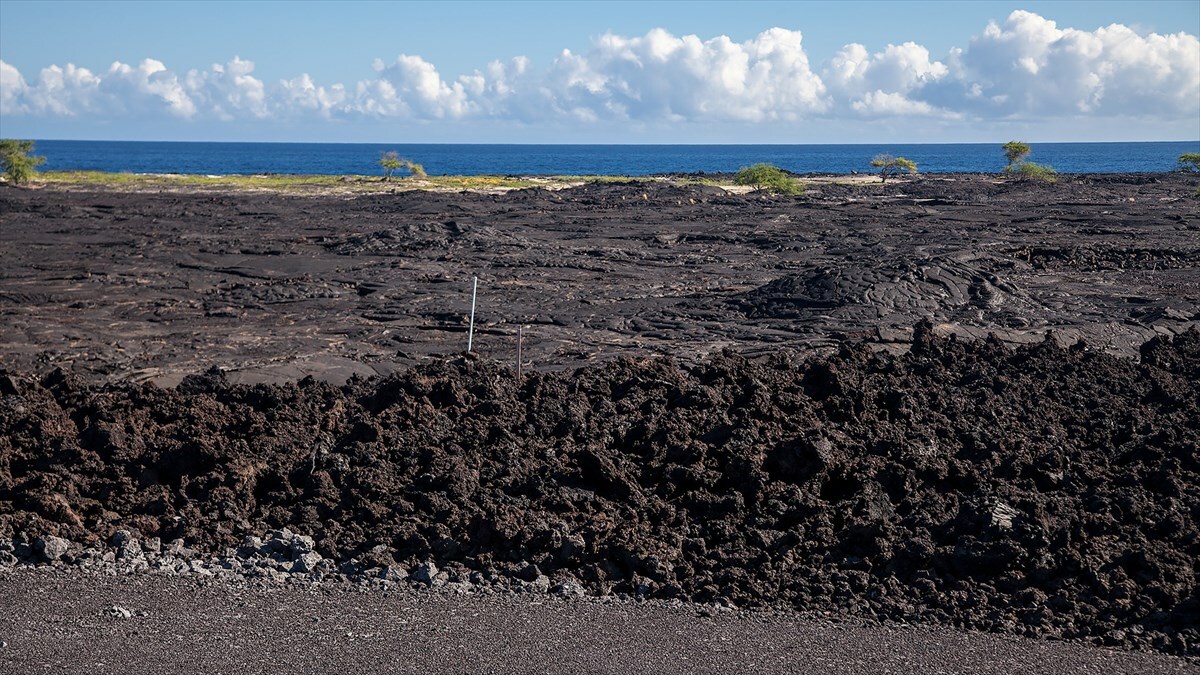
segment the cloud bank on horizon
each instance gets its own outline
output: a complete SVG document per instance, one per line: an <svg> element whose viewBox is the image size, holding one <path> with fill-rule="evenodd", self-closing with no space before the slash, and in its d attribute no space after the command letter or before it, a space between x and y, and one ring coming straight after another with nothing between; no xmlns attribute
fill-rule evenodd
<svg viewBox="0 0 1200 675"><path fill-rule="evenodd" d="M236 58L203 70L176 71L150 57L135 65L117 62L101 73L71 64L49 66L29 77L0 60L0 115L16 117L117 120L152 119L279 122L348 119L431 121L491 120L527 124L554 122L585 126L594 122L784 124L824 118L922 118L962 122L1077 117L1138 117L1186 124L1200 118L1200 40L1188 33L1142 35L1120 23L1090 31L1058 27L1055 22L1028 11L1014 11L1001 25L993 22L962 47L934 60L927 48L909 41L874 53L861 44L848 44L826 62L813 66L804 50L801 31L774 27L741 44L721 35L708 39L656 29L639 38L604 34L584 54L565 50L544 69L519 56L450 81L420 55L401 55L391 62L375 60L373 77L351 84L317 84L306 74L268 84L254 76L254 63Z"/></svg>

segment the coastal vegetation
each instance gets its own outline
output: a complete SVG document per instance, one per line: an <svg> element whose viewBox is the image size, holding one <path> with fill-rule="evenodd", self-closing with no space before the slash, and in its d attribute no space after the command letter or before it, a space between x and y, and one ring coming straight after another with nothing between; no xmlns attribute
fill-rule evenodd
<svg viewBox="0 0 1200 675"><path fill-rule="evenodd" d="M1032 152L1031 146L1023 142L1017 141L1011 141L1001 146L1008 163L1004 170L1004 174L1019 178L1044 182L1055 182L1057 178L1057 173L1051 166L1038 164L1027 159Z"/></svg>
<svg viewBox="0 0 1200 675"><path fill-rule="evenodd" d="M185 174L154 174L90 171L54 171L37 174L36 182L63 187L100 188L128 191L264 191L306 194L391 192L401 190L462 191L499 191L539 187L547 189L557 189L592 183L660 182L666 180L678 184L728 185L731 180L722 181L712 177L671 177L602 175L590 176L556 175L538 176L484 175L458 175L409 177L403 181L381 182L378 176L354 175L247 174L213 175Z"/></svg>
<svg viewBox="0 0 1200 675"><path fill-rule="evenodd" d="M1200 153L1183 153L1178 157L1177 164L1177 171L1188 173L1200 173ZM1198 186L1192 196L1200 197L1200 186Z"/></svg>
<svg viewBox="0 0 1200 675"><path fill-rule="evenodd" d="M427 175L422 165L400 157L396 151L389 151L382 154L379 163L384 171L384 181L390 180L394 175L396 171L403 169L408 171L411 176L418 178L425 178Z"/></svg>
<svg viewBox="0 0 1200 675"><path fill-rule="evenodd" d="M1057 180L1057 173L1050 165L1042 165L1028 161L1013 164L1006 168L1005 173L1019 178L1052 183Z"/></svg>
<svg viewBox="0 0 1200 675"><path fill-rule="evenodd" d="M398 189L440 189L463 190L516 189L540 186L577 183L583 180L570 177L531 178L504 176L427 176L400 183L384 183L376 176L352 175L301 175L289 174L221 175L116 173L93 171L42 172L38 177L38 181L63 186L102 187L134 191L141 190L253 190L299 193L347 192L351 193L392 191Z"/></svg>
<svg viewBox="0 0 1200 675"><path fill-rule="evenodd" d="M881 182L885 182L889 176L898 175L901 173L913 174L917 173L917 164L911 160L901 157L895 157L889 154L879 154L874 157L871 162L871 166L879 169Z"/></svg>
<svg viewBox="0 0 1200 675"><path fill-rule="evenodd" d="M221 191L230 190L276 192L299 194L350 194L414 190L499 192L529 188L560 189L591 183L668 183L676 185L708 185L729 189L736 184L763 193L800 194L810 185L836 184L855 185L874 180L865 175L818 175L798 176L773 165L763 163L743 168L736 173L703 173L630 176L626 175L409 175L402 180L382 181L378 175L239 174L219 175L139 173L92 171L47 171L25 174L19 179L41 185L71 188L102 188L123 191ZM1058 175L1054 167L1027 161L1014 162L1004 169L1004 175L1015 180L1055 182ZM905 158L882 155L874 157L871 164L880 171L882 181L899 174L917 172L917 163ZM1200 175L1200 153L1184 153L1178 157L1177 172ZM6 172L10 157L28 157L35 167L42 159L28 156L33 146L5 141ZM20 156L11 153L8 148L16 148ZM1028 157L1023 152L1016 157Z"/></svg>
<svg viewBox="0 0 1200 675"><path fill-rule="evenodd" d="M786 172L778 167L764 163L760 163L747 167L741 168L734 177L734 184L751 187L757 192L774 193L789 195L801 194L804 190L804 186Z"/></svg>
<svg viewBox="0 0 1200 675"><path fill-rule="evenodd" d="M93 189L99 188L133 192L170 191L255 191L313 195L326 194L355 194L412 190L496 192L528 188L559 189L588 184L633 183L669 183L677 185L702 185L728 187L735 183L731 174L710 174L658 176L600 175L555 175L533 176L498 175L449 175L409 177L402 181L383 182L377 176L357 175L252 174L207 175L195 174L166 174L92 171L49 171L39 173L34 180L44 185L68 188ZM808 177L809 182L839 184L856 184L855 176ZM803 191L803 185L798 183L797 188Z"/></svg>
<svg viewBox="0 0 1200 675"><path fill-rule="evenodd" d="M45 162L45 157L32 155L34 148L34 142L30 140L0 139L0 165L7 180L15 184L25 183L37 175L36 168Z"/></svg>
<svg viewBox="0 0 1200 675"><path fill-rule="evenodd" d="M1032 150L1028 144L1018 141L1011 141L1006 143L1002 147L1009 166L1010 167L1023 161L1031 154Z"/></svg>

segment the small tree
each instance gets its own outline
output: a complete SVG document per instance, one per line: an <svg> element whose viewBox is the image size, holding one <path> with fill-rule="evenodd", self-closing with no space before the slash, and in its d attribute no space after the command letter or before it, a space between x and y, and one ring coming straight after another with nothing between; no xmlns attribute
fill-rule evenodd
<svg viewBox="0 0 1200 675"><path fill-rule="evenodd" d="M410 161L401 157L394 151L389 151L382 154L379 163L384 171L384 181L389 180L397 170L404 169L408 170L410 174L415 177L422 178L427 175L422 165Z"/></svg>
<svg viewBox="0 0 1200 675"><path fill-rule="evenodd" d="M917 173L917 166L915 162L902 157L894 157L889 154L879 154L872 159L871 166L880 169L881 182L885 182L889 176L904 173L912 174Z"/></svg>
<svg viewBox="0 0 1200 675"><path fill-rule="evenodd" d="M34 149L34 141L25 140L3 139L0 142L0 163L2 163L4 173L8 180L15 184L27 182L36 175L36 167L45 162L45 157L31 155Z"/></svg>
<svg viewBox="0 0 1200 675"><path fill-rule="evenodd" d="M1010 141L1002 146L1008 163L1003 172L1007 175L1045 182L1054 182L1058 179L1056 171L1050 165L1040 165L1030 161L1026 161L1032 150L1028 144L1017 141Z"/></svg>
<svg viewBox="0 0 1200 675"><path fill-rule="evenodd" d="M759 163L752 166L741 168L734 177L734 184L752 186L757 192L778 193L792 195L799 194L804 191L804 186L799 183L786 172L775 166L763 163Z"/></svg>
<svg viewBox="0 0 1200 675"><path fill-rule="evenodd" d="M384 181L390 180L396 171L403 167L406 162L394 151L389 151L382 154L380 158L379 163L384 172Z"/></svg>
<svg viewBox="0 0 1200 675"><path fill-rule="evenodd" d="M1006 143L1002 147L1009 167L1021 162L1027 158L1031 153L1031 148L1028 144L1018 141L1011 141Z"/></svg>
<svg viewBox="0 0 1200 675"><path fill-rule="evenodd" d="M1179 171L1193 173L1200 172L1200 153L1185 153L1180 155L1178 159L1177 170Z"/></svg>

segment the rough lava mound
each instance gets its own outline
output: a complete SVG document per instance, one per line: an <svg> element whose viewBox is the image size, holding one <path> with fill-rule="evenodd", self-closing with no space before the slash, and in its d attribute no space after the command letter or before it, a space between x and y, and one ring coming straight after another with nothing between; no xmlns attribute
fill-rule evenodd
<svg viewBox="0 0 1200 675"><path fill-rule="evenodd" d="M0 535L57 535L84 542L107 538L120 527L163 538L182 537L200 550L221 551L250 534L283 527L313 535L322 555L367 566L430 561L501 576L573 580L592 592L792 607L873 617L927 621L1035 636L1073 638L1194 656L1200 654L1200 462L1200 332L1148 341L1135 361L1049 340L1026 347L940 337L924 324L901 356L850 343L828 357L747 359L727 352L688 369L666 359L625 359L568 372L532 373L521 379L492 361L458 357L339 387L310 379L285 385L233 385L218 371L188 378L175 390L132 384L95 385L59 370L37 381L13 371L0 375Z"/></svg>
<svg viewBox="0 0 1200 675"><path fill-rule="evenodd" d="M833 318L843 325L863 327L908 325L907 318L915 314L935 317L940 321L1028 327L1031 323L1025 318L1045 311L1015 284L978 266L975 260L989 256L961 254L913 260L907 259L867 268L842 264L811 266L802 273L784 276L736 297L733 302L750 318L809 320L819 317Z"/></svg>

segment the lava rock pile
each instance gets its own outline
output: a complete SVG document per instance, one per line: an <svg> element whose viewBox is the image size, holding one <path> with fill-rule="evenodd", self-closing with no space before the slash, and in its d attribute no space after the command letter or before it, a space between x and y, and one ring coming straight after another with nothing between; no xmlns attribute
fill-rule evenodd
<svg viewBox="0 0 1200 675"><path fill-rule="evenodd" d="M897 356L850 343L829 357L798 361L782 356L751 361L728 353L689 369L668 360L626 360L570 372L530 373L522 380L493 362L461 357L339 387L311 380L285 385L231 385L217 371L189 378L175 390L125 384L97 386L58 371L38 381L12 372L0 374L0 536L42 544L61 556L62 539L87 545L126 530L139 540L181 540L197 551L217 552L246 545L248 535L287 528L313 536L313 567L369 559L374 566L447 568L608 593L791 607L882 618L928 621L1029 635L1075 638L1189 655L1200 655L1200 474L1200 334L1194 331L1145 343L1138 361L1052 341L1014 349L994 340L971 342L939 337L926 325L918 328L911 352Z"/></svg>

